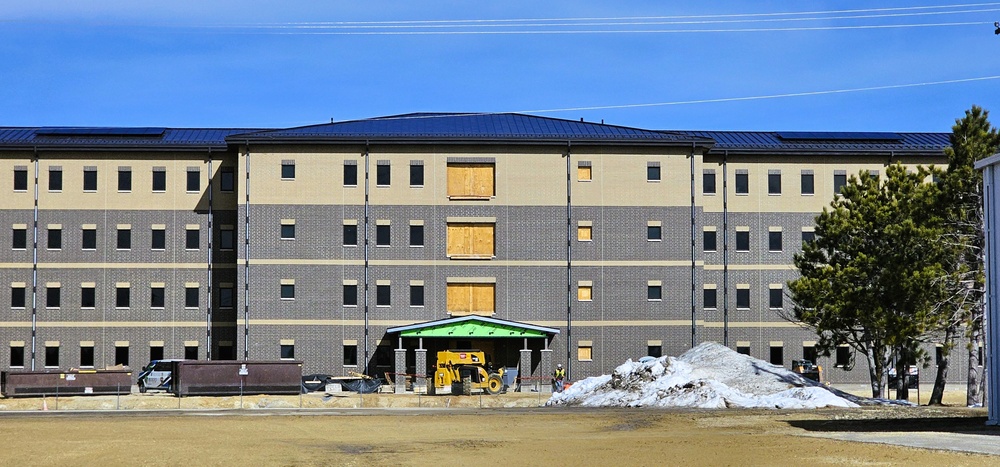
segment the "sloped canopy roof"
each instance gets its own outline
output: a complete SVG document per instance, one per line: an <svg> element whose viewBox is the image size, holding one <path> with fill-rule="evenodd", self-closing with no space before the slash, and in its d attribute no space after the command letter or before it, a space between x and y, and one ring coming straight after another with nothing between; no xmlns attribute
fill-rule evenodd
<svg viewBox="0 0 1000 467"><path fill-rule="evenodd" d="M342 142L558 142L577 141L595 143L676 145L709 147L713 144L710 139L678 133L648 130L597 123L559 119L512 113L414 113L401 115L258 132L232 137L232 142Z"/></svg>
<svg viewBox="0 0 1000 467"><path fill-rule="evenodd" d="M559 329L538 326L520 322L475 315L467 315L386 329L388 334L399 333L401 337L469 337L492 338L542 338L559 333Z"/></svg>

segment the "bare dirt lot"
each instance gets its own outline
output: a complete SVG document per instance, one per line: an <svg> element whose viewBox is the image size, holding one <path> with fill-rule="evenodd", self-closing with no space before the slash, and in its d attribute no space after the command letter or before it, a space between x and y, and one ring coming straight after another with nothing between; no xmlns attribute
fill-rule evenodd
<svg viewBox="0 0 1000 467"><path fill-rule="evenodd" d="M957 432L1000 435L998 431L985 426L985 410L961 408L875 408L795 411L538 408L505 408L479 409L474 397L452 398L451 408L378 408L272 409L187 411L106 410L87 412L80 410L0 412L0 435L6 441L0 451L0 463L9 465L469 465L473 463L543 465L1000 465L1000 457L851 442L808 437L830 431L877 432ZM146 397L147 401L178 402L171 397ZM303 402L305 407L322 400L314 397ZM368 399L375 406L397 405ZM282 404L271 403L270 407L293 404L294 398Z"/></svg>

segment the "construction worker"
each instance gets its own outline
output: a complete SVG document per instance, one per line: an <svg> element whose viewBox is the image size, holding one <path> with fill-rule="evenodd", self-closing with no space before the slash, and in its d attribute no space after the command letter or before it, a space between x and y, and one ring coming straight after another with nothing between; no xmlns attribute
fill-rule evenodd
<svg viewBox="0 0 1000 467"><path fill-rule="evenodd" d="M564 382L566 375L565 370L560 362L557 367L553 374L552 382L553 392L562 392L564 388Z"/></svg>

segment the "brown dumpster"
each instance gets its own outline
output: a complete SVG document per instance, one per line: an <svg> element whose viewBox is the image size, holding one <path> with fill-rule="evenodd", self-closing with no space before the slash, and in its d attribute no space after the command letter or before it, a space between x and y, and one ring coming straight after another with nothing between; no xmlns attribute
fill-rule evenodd
<svg viewBox="0 0 1000 467"><path fill-rule="evenodd" d="M64 371L56 370L34 371L11 371L0 373L0 391L6 397L54 395L121 395L130 393L132 384L132 370L74 370Z"/></svg>
<svg viewBox="0 0 1000 467"><path fill-rule="evenodd" d="M173 383L171 387L172 392L178 396L260 394L300 394L302 389L302 361L200 361L186 360L174 362L172 371Z"/></svg>

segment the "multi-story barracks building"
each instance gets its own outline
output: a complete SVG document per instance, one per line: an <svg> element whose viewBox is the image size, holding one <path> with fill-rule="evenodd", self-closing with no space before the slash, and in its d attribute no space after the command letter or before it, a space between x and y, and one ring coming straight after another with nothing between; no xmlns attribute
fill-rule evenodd
<svg viewBox="0 0 1000 467"><path fill-rule="evenodd" d="M520 375L542 377L564 362L572 379L607 373L630 357L678 355L701 341L715 341L776 364L790 366L793 359L815 359L815 335L781 316L792 311L785 284L797 276L791 257L813 233L814 219L852 173L883 173L887 163L944 165L948 133L657 131L517 114L413 114L285 129L68 128L0 128L0 370L140 365L157 358L303 360L305 373L426 374L440 349L485 350L493 366L520 367ZM867 382L864 360L845 347L820 362L833 382ZM966 368L953 368L953 378L963 380Z"/></svg>

